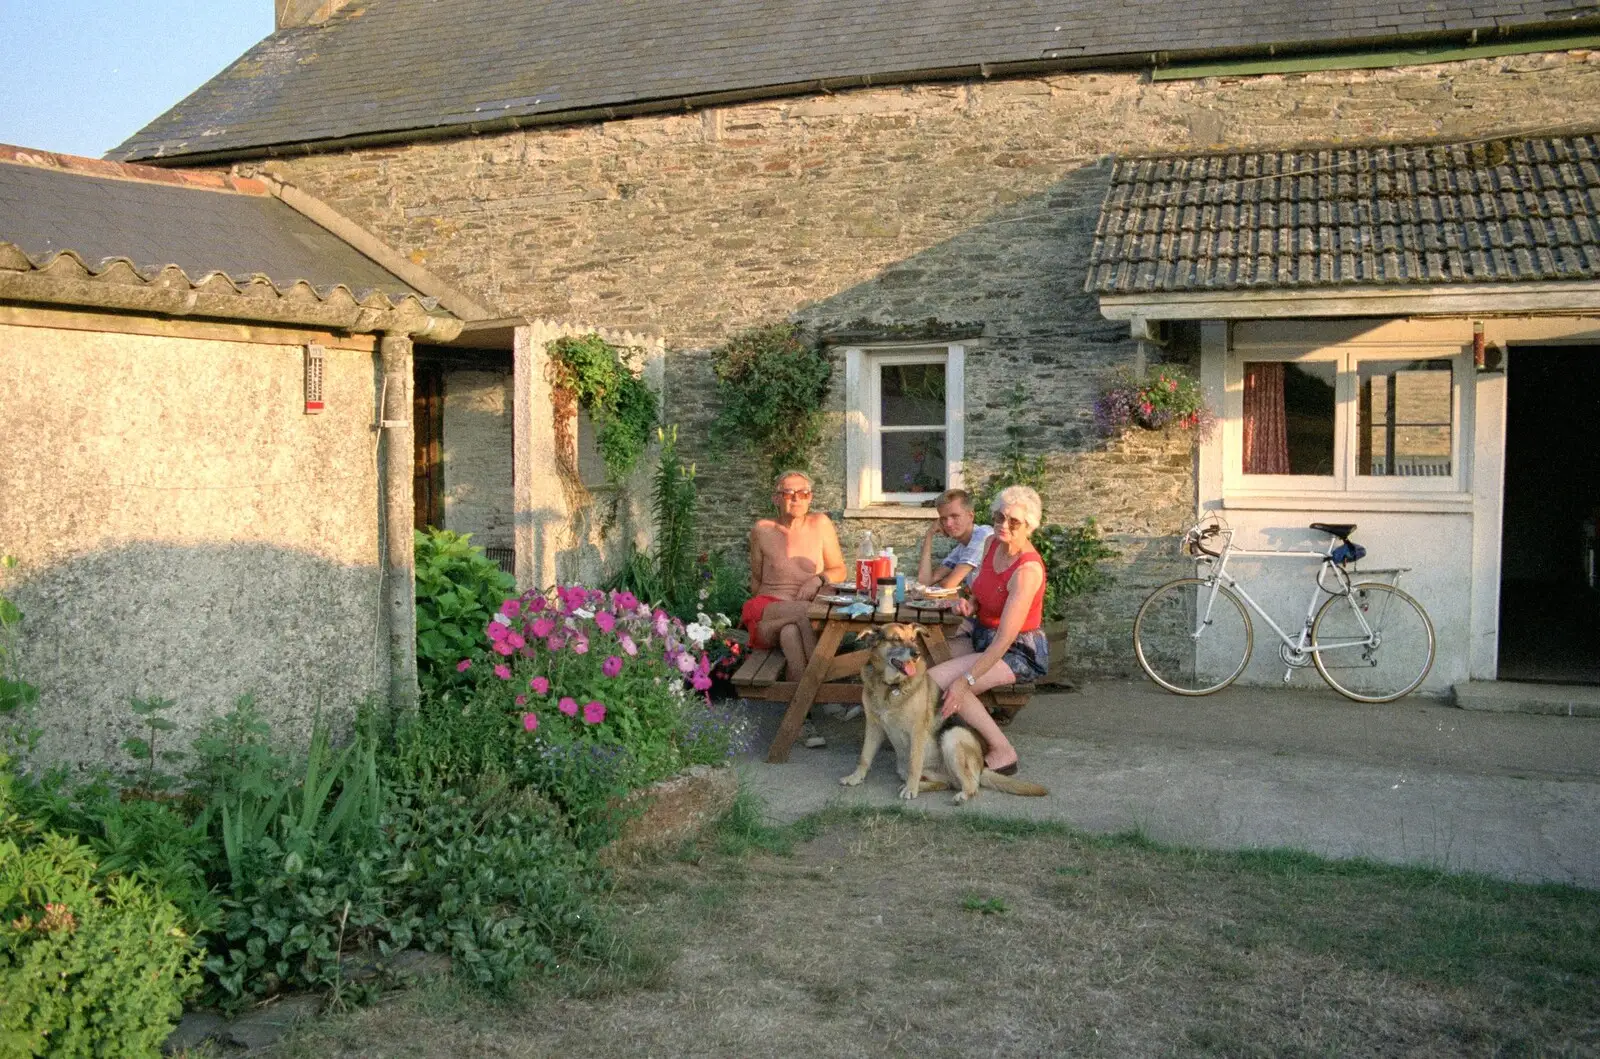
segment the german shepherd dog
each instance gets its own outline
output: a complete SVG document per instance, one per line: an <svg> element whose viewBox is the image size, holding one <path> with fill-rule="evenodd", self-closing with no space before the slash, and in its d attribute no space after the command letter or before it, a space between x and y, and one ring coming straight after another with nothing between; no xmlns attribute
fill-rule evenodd
<svg viewBox="0 0 1600 1059"><path fill-rule="evenodd" d="M913 624L889 624L875 627L864 636L871 653L862 670L865 734L857 769L840 780L841 785L854 786L863 782L886 735L895 749L897 770L904 782L898 796L914 800L921 792L960 788L953 800L958 805L976 797L981 786L1020 796L1047 796L1046 788L997 773L984 767L984 746L975 731L954 723L939 730L937 714L942 696L920 657L918 639L922 629Z"/></svg>

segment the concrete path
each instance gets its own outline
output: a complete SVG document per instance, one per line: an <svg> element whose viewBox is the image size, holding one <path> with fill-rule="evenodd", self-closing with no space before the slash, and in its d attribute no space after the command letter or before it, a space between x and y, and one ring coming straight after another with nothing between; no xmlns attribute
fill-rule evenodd
<svg viewBox="0 0 1600 1059"><path fill-rule="evenodd" d="M787 822L830 805L907 805L935 814L969 811L1060 821L1096 833L1137 828L1162 843L1223 849L1290 847L1327 855L1473 871L1519 881L1557 881L1600 889L1600 718L1475 713L1416 697L1385 706L1360 706L1329 692L1244 688L1201 699L1173 697L1144 682L1090 684L1076 691L1037 696L1009 730L1027 777L1052 789L1048 799L1017 798L985 791L973 807L952 807L947 795L924 795L913 803L900 803L891 750L884 749L862 787L843 789L836 781L855 767L862 722L824 721L827 748L810 751L797 744L787 765L766 765L765 748L781 712L773 704L750 703L763 741L741 764L747 786L764 798L774 819Z"/></svg>

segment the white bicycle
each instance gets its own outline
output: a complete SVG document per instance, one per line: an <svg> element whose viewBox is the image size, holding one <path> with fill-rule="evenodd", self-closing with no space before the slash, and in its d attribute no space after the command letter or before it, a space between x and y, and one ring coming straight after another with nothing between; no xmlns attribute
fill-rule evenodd
<svg viewBox="0 0 1600 1059"><path fill-rule="evenodd" d="M1345 697L1364 703L1386 703L1401 698L1421 685L1435 660L1435 633L1424 607L1396 586L1408 568L1349 570L1366 552L1350 539L1356 525L1313 523L1310 528L1330 535L1326 551L1251 551L1232 548L1233 531L1219 518L1211 515L1187 531L1183 546L1203 567L1198 576L1176 579L1154 590L1139 609L1134 628L1135 651L1143 671L1160 686L1179 695L1202 696L1221 690L1238 678L1251 660L1255 631L1246 604L1278 635L1287 684L1295 670L1313 665L1326 683ZM1311 556L1322 559L1300 634L1291 638L1226 569L1231 556ZM1386 581L1354 580L1385 575Z"/></svg>

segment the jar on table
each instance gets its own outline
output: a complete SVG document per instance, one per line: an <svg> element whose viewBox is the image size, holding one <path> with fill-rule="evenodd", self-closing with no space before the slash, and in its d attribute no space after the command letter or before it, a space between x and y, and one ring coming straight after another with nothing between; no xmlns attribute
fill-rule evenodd
<svg viewBox="0 0 1600 1059"><path fill-rule="evenodd" d="M877 613L882 616L895 616L897 605L895 596L896 582L895 577L879 577L877 581Z"/></svg>

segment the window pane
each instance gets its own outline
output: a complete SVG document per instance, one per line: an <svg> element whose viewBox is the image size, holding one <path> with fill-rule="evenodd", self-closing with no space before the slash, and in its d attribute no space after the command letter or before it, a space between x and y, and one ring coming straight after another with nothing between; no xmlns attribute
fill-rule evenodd
<svg viewBox="0 0 1600 1059"><path fill-rule="evenodd" d="M1413 361L1367 361L1358 366L1359 393L1358 408L1359 432L1357 474L1374 476L1449 477L1452 473L1451 459L1453 422L1452 394L1453 364L1448 360L1421 360Z"/></svg>
<svg viewBox="0 0 1600 1059"><path fill-rule="evenodd" d="M894 364L881 366L881 424L885 426L944 426L946 418L946 390L945 367L942 362L926 364Z"/></svg>
<svg viewBox="0 0 1600 1059"><path fill-rule="evenodd" d="M1335 381L1338 367L1332 362L1301 362L1270 361L1244 363L1243 436L1243 474L1330 476L1334 475Z"/></svg>
<svg viewBox="0 0 1600 1059"><path fill-rule="evenodd" d="M945 432L941 430L898 431L881 435L882 453L882 479L880 487L882 493L927 492L940 493L946 489Z"/></svg>

